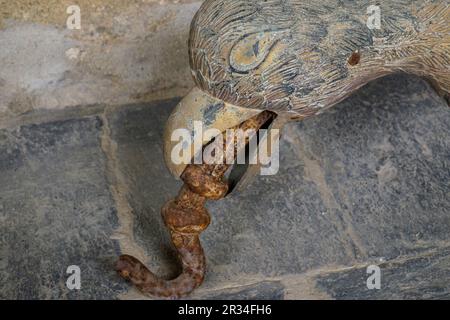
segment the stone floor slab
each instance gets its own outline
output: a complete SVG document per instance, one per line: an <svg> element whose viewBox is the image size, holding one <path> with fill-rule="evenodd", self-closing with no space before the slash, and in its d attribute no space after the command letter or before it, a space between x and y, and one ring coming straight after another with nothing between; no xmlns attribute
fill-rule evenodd
<svg viewBox="0 0 450 320"><path fill-rule="evenodd" d="M259 177L244 191L208 205L213 218L211 227L201 236L208 259L208 273L204 284L191 298L283 298L286 290L283 279L296 279L318 271L365 265L373 261L387 261L387 275L395 285L386 287L380 297L448 297L448 287L435 286L432 272L449 281L448 257L450 218L450 113L448 108L424 81L413 77L392 76L373 83L320 117L286 126L281 143L281 169L276 176ZM160 207L178 192L181 183L173 179L165 167L162 155L162 135L164 124L179 98L160 102L119 107L97 108L99 114L78 116L72 110L68 116L49 114L47 122L40 113L40 123L32 124L32 114L26 123L0 132L0 298L52 298L65 299L96 298L130 298L130 285L119 279L113 270L113 262L121 252L139 255L158 274L171 277L177 273L176 259L160 215ZM318 276L319 289L336 298L372 298L350 283L359 276L362 270L330 276L328 270ZM68 291L65 285L67 265L80 265L82 272L82 291ZM396 269L388 266L404 261ZM438 252L425 258L429 252ZM408 282L399 281L407 276Z"/></svg>

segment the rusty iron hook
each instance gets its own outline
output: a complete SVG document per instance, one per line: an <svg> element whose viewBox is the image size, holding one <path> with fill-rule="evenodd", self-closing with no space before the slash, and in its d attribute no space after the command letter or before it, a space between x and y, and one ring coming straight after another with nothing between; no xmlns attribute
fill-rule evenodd
<svg viewBox="0 0 450 320"><path fill-rule="evenodd" d="M167 202L162 209L162 218L170 232L172 241L176 249L182 265L182 273L176 278L172 280L165 280L158 277L136 258L128 255L122 255L116 265L117 272L124 278L132 282L140 291L146 295L165 298L180 298L189 294L203 282L206 270L206 260L199 236L210 224L210 215L205 207L207 200L218 200L225 197L228 192L228 184L223 178L231 165L225 164L188 165L181 177L185 184L176 198ZM244 131L252 129L257 131L274 116L269 112L263 112L256 116L246 121L236 128ZM234 139L224 139L220 142L218 138L206 148L214 148L216 143L223 143L224 150L232 150L235 158L239 150L237 143Z"/></svg>

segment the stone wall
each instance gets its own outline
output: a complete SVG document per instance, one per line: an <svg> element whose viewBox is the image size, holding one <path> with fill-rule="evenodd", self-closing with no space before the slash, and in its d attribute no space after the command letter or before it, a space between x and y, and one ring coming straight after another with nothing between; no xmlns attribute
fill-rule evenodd
<svg viewBox="0 0 450 320"><path fill-rule="evenodd" d="M137 0L128 1L112 0L40 0L34 1L20 0L14 1L0 0L0 119L17 117L32 110L63 108L80 105L93 105L101 103L115 105L149 101L162 98L168 98L185 94L193 84L189 71L187 51L187 41L190 22L202 1L184 0L179 1ZM80 9L81 29L68 30L67 19L72 15L65 12L70 5L78 5Z"/></svg>

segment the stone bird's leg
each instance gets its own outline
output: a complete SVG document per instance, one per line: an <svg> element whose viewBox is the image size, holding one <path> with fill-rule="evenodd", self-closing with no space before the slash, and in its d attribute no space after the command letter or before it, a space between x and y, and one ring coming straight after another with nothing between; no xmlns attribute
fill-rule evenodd
<svg viewBox="0 0 450 320"><path fill-rule="evenodd" d="M228 191L228 185L224 179L225 174L230 167L229 164L204 164L200 165L189 165L181 177L185 184L175 199L169 201L162 209L162 216L166 225L170 232L172 241L177 251L182 264L182 274L172 280L160 279L135 258L127 255L122 255L116 265L116 269L121 276L130 281L143 293L150 296L169 298L179 298L187 295L202 284L206 269L205 255L200 242L199 235L210 225L210 216L205 206L207 200L218 200L226 196ZM271 119L273 114L269 112L263 112L253 118L244 122L235 129L248 130L258 130ZM223 152L233 152L234 160L239 152L237 142L233 139L226 139L224 134L224 140L217 139L207 147L205 151L214 150L218 143L223 143Z"/></svg>

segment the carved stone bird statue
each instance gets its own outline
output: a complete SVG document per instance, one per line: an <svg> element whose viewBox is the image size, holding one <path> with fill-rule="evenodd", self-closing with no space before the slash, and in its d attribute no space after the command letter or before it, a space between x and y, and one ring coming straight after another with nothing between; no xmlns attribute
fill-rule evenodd
<svg viewBox="0 0 450 320"><path fill-rule="evenodd" d="M162 214L182 263L182 275L169 281L158 278L135 258L125 255L120 258L116 268L123 277L130 280L145 294L160 297L178 298L188 294L203 282L206 265L199 235L209 225L210 217L204 206L207 199L221 199L231 190L224 177L230 165L176 164L170 158L175 142L171 141L172 131L186 127L194 136L194 121L201 121L205 129L214 128L222 132L232 128L259 129L264 126L271 128L280 128L289 121L300 120L317 115L341 101L372 80L398 71L425 77L448 103L450 92L450 6L448 0L385 0L374 6L374 1L330 0L313 1L299 0L205 0L192 22L189 41L190 66L196 86L177 106L167 123L165 137L165 154L167 166L174 175L184 181L185 185L178 196L163 208ZM240 182L246 182L256 172L250 168ZM234 144L224 147L237 151ZM211 144L204 140L205 149ZM184 148L194 148L191 144Z"/></svg>

